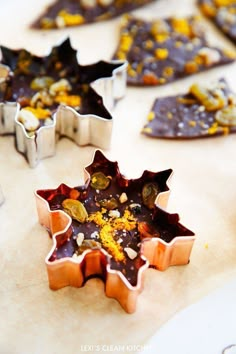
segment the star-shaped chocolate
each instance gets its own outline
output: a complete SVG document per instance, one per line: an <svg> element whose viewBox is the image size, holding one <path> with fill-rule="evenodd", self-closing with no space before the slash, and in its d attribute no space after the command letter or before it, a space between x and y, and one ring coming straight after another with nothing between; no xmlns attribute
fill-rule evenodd
<svg viewBox="0 0 236 354"><path fill-rule="evenodd" d="M100 150L97 150L92 163L85 170L85 184L74 188L61 184L57 189L36 191L36 198L39 221L49 232L53 239L53 246L46 259L46 263L50 287L55 290L68 285L79 287L83 285L90 276L100 276L104 281L106 295L117 299L125 310L130 313L135 311L137 297L143 287L143 272L150 265L160 270L164 270L171 265L188 264L194 240L194 233L180 224L178 214L170 214L164 210L169 196L169 189L167 182L172 173L171 169L159 172L144 171L140 178L128 179L123 176L119 170L118 163L109 161Z"/></svg>
<svg viewBox="0 0 236 354"><path fill-rule="evenodd" d="M38 18L32 26L34 28L48 29L69 27L82 25L87 23L91 23L110 19L143 6L154 1L154 0L115 0L56 0L53 4L46 8L45 12Z"/></svg>
<svg viewBox="0 0 236 354"><path fill-rule="evenodd" d="M188 139L210 137L229 134L230 133L236 133L236 96L229 87L225 79L221 79L206 85L198 83L192 84L188 93L175 96L157 98L154 102L151 110L148 116L148 120L141 132L149 137L182 139Z"/></svg>
<svg viewBox="0 0 236 354"><path fill-rule="evenodd" d="M69 38L53 48L47 56L41 57L32 54L25 49L15 50L0 46L2 54L2 66L0 72L3 82L0 88L0 99L2 103L0 134L16 133L16 148L26 156L31 167L35 166L40 159L53 155L55 151L55 140L61 136L67 136L79 145L93 144L101 148L107 148L110 143L112 124L112 116L108 109L112 108L117 100L124 95L126 83L126 63L119 61L106 62L102 61L89 65L79 65L77 59L77 51L72 48ZM7 77L6 68L10 70Z"/></svg>
<svg viewBox="0 0 236 354"><path fill-rule="evenodd" d="M205 35L206 30L203 25L201 17L197 16L187 17L172 17L164 19L159 18L152 21L148 21L130 16L124 16L121 24L120 39L118 46L113 57L114 59L128 60L127 81L129 85L149 86L162 85L221 65L227 64L235 60L235 52L214 47L209 44Z"/></svg>
<svg viewBox="0 0 236 354"><path fill-rule="evenodd" d="M220 31L221 31L235 43L236 43L236 2L231 0L198 0L198 4L201 10L205 16L212 20Z"/></svg>

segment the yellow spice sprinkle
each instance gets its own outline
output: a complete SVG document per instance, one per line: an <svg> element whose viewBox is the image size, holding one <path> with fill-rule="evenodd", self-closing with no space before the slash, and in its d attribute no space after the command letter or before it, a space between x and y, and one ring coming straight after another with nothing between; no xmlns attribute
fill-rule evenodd
<svg viewBox="0 0 236 354"><path fill-rule="evenodd" d="M147 119L148 121L152 121L155 117L155 113L156 112L153 111L149 112Z"/></svg>
<svg viewBox="0 0 236 354"><path fill-rule="evenodd" d="M216 15L216 8L210 4L204 3L203 5L202 3L200 7L202 11L206 16L213 17Z"/></svg>
<svg viewBox="0 0 236 354"><path fill-rule="evenodd" d="M74 107L76 107L80 106L81 102L81 97L76 95L67 95L61 94L63 95L57 95L54 99L55 102L60 103Z"/></svg>
<svg viewBox="0 0 236 354"><path fill-rule="evenodd" d="M145 48L148 49L152 49L154 45L153 41L149 39L150 40L146 40L144 44Z"/></svg>
<svg viewBox="0 0 236 354"><path fill-rule="evenodd" d="M72 26L82 24L84 23L84 17L82 15L78 14L71 14L66 11L67 10L62 10L58 13L58 17L63 19L65 26Z"/></svg>
<svg viewBox="0 0 236 354"><path fill-rule="evenodd" d="M133 40L131 36L125 33L123 33L121 37L121 39L119 49L122 51L127 52L130 48L133 42Z"/></svg>
<svg viewBox="0 0 236 354"><path fill-rule="evenodd" d="M190 127L195 127L196 125L196 121L190 120L188 123Z"/></svg>
<svg viewBox="0 0 236 354"><path fill-rule="evenodd" d="M130 77L136 77L137 75L137 73L133 68L129 67L127 71L127 72Z"/></svg>
<svg viewBox="0 0 236 354"><path fill-rule="evenodd" d="M172 76L174 72L174 69L171 67L165 67L163 71L163 76L168 77Z"/></svg>
<svg viewBox="0 0 236 354"><path fill-rule="evenodd" d="M185 72L189 74L190 74L194 73L198 71L198 66L196 62L192 61L188 61L187 63L186 61L185 68Z"/></svg>
<svg viewBox="0 0 236 354"><path fill-rule="evenodd" d="M156 42L160 43L164 43L169 37L169 35L165 33L158 33L160 34L156 34L155 37Z"/></svg>
<svg viewBox="0 0 236 354"><path fill-rule="evenodd" d="M117 58L121 60L125 60L127 56L126 53L120 50L117 52Z"/></svg>
<svg viewBox="0 0 236 354"><path fill-rule="evenodd" d="M224 136L225 135L228 135L230 130L229 131L229 127L228 127L224 126L226 127L221 127L223 131Z"/></svg>
<svg viewBox="0 0 236 354"><path fill-rule="evenodd" d="M159 83L161 84L165 84L166 83L166 79L162 77L160 78L159 79Z"/></svg>
<svg viewBox="0 0 236 354"><path fill-rule="evenodd" d="M51 116L51 114L50 110L41 108L40 107L36 108L35 108L28 106L23 108L31 112L39 119L45 119Z"/></svg>
<svg viewBox="0 0 236 354"><path fill-rule="evenodd" d="M155 51L155 55L157 59L161 60L165 60L168 56L169 54L168 49L164 48L157 48Z"/></svg>
<svg viewBox="0 0 236 354"><path fill-rule="evenodd" d="M218 123L216 122L212 124L212 125L208 130L208 134L213 135L218 131Z"/></svg>
<svg viewBox="0 0 236 354"><path fill-rule="evenodd" d="M102 210L96 212L89 215L88 221L93 222L97 225L101 227L99 235L100 235L101 242L103 246L113 257L117 261L121 261L125 260L125 255L124 255L122 247L115 241L114 236L116 230L125 230L129 231L134 229L137 225L136 219L133 215L129 210L125 210L122 217L108 219L103 217L106 212L106 208L102 208Z"/></svg>
<svg viewBox="0 0 236 354"><path fill-rule="evenodd" d="M174 18L172 21L172 26L175 32L183 34L189 37L191 33L190 25L189 24L187 20L183 18Z"/></svg>
<svg viewBox="0 0 236 354"><path fill-rule="evenodd" d="M219 7L224 6L234 5L235 4L235 0L214 0L215 5Z"/></svg>
<svg viewBox="0 0 236 354"><path fill-rule="evenodd" d="M116 261L123 261L125 260L125 256L123 252L122 247L114 240L113 236L114 230L112 226L108 224L106 224L101 228L100 232L100 236L103 247L104 246L105 250L106 248Z"/></svg>

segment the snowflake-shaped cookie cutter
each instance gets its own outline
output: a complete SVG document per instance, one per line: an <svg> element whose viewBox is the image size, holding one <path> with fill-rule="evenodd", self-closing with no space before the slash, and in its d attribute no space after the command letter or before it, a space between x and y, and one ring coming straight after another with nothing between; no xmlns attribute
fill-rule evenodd
<svg viewBox="0 0 236 354"><path fill-rule="evenodd" d="M69 37L53 48L47 56L41 57L32 54L24 49L14 50L1 46L2 58L0 69L0 135L9 134L15 134L17 150L25 156L29 163L30 167L35 167L41 159L54 155L57 140L62 136L68 137L78 145L82 146L91 144L103 149L109 148L111 140L113 118L110 111L115 105L117 101L125 95L126 87L126 71L127 63L123 61L101 61L88 65L79 65L77 58L77 51L72 48Z"/></svg>
<svg viewBox="0 0 236 354"><path fill-rule="evenodd" d="M126 312L131 313L135 312L138 295L143 289L144 271L150 266L162 271L173 265L183 265L188 263L195 238L194 233L179 223L179 214L170 214L165 210L168 200L170 191L167 183L172 173L171 169L159 172L144 171L141 177L134 179L128 179L121 174L117 162L112 162L107 159L100 150L96 150L94 155L93 162L84 169L85 175L85 184L81 186L72 188L64 184L55 189L37 190L35 193L39 222L47 229L53 240L53 245L45 260L50 288L55 290L67 286L82 287L90 277L99 276L104 282L106 295L117 300Z"/></svg>

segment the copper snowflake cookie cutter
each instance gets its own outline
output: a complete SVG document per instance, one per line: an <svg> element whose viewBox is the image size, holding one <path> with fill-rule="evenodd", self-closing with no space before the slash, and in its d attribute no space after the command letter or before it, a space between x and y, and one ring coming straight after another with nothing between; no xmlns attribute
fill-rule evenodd
<svg viewBox="0 0 236 354"><path fill-rule="evenodd" d="M137 298L143 287L144 271L150 266L163 271L171 265L183 265L189 262L190 255L195 237L194 233L179 223L179 214L171 214L164 210L167 204L170 190L167 183L172 173L171 169L159 172L144 171L141 177L134 179L127 179L120 172L117 162L112 162L107 159L100 150L95 150L93 162L84 169L85 177L85 184L81 186L72 188L64 184L55 189L37 190L35 193L39 222L47 229L53 240L53 245L45 260L50 288L56 290L69 285L77 287L83 286L90 277L100 277L104 282L106 296L116 299L127 313L133 313L136 309Z"/></svg>
<svg viewBox="0 0 236 354"><path fill-rule="evenodd" d="M82 146L90 144L106 150L110 145L113 121L110 111L115 106L116 102L124 96L126 88L126 61L101 61L88 65L79 65L77 58L77 51L72 48L69 37L57 46L53 47L51 51L47 56L41 57L32 54L24 49L14 50L1 46L2 58L0 69L0 135L15 134L16 142L16 149L24 155L29 163L30 167L35 167L41 159L54 155L57 140L62 136L68 137L78 145Z"/></svg>

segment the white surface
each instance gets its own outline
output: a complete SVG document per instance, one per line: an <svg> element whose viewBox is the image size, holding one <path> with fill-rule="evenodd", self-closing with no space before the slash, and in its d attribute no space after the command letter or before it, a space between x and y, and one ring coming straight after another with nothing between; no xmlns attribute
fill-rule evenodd
<svg viewBox="0 0 236 354"><path fill-rule="evenodd" d="M157 334L152 337L150 341L146 343L147 349L144 350L143 354L151 354L155 353L166 354L221 354L224 348L236 343L236 278L234 280L222 288L210 294L197 303L188 307L177 314L160 329ZM236 353L236 348L231 352L231 354Z"/></svg>

